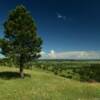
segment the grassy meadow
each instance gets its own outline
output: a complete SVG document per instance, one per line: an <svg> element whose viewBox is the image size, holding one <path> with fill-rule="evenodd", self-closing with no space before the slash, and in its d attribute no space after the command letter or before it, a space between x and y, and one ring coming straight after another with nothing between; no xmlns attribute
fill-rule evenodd
<svg viewBox="0 0 100 100"><path fill-rule="evenodd" d="M2 0L0 4L1 4L0 29L0 100L100 100L100 46L99 48L100 40L98 37L100 37L100 32L99 26L100 18L100 14L98 14L100 6L93 2L91 4L90 0L84 1L74 0L70 1L66 0L44 0L42 3L42 0L25 0L14 0L13 1ZM38 22L37 24L33 16L34 15ZM12 8L16 5L15 9L9 10ZM27 6L30 10L28 12ZM62 51L66 49L68 51ZM57 59L51 59L55 57ZM59 11L62 12L60 15ZM40 29L38 30L38 25ZM88 58L85 60L83 59ZM47 32L47 34L44 33ZM75 52L74 50L75 47ZM69 58L74 58L72 59ZM23 72L24 69L24 74Z"/></svg>
<svg viewBox="0 0 100 100"><path fill-rule="evenodd" d="M56 75L55 76L52 72L46 71L44 71L40 69L35 68L31 69L33 70L27 69L24 70L25 74L25 78L24 79L20 79L17 72L18 72L19 69L12 67L0 67L0 100L100 100L100 84L95 82L96 83L93 83L81 82L69 79Z"/></svg>

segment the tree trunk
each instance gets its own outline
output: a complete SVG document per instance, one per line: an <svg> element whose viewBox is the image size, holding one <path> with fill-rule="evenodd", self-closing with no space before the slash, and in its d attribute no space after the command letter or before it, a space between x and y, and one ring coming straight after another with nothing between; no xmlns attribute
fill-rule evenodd
<svg viewBox="0 0 100 100"><path fill-rule="evenodd" d="M23 78L24 78L24 74L23 70L24 68L23 59L23 55L21 55L20 58L20 71L19 69L20 73L20 77Z"/></svg>
<svg viewBox="0 0 100 100"><path fill-rule="evenodd" d="M20 66L20 77L23 78L24 78L23 66Z"/></svg>

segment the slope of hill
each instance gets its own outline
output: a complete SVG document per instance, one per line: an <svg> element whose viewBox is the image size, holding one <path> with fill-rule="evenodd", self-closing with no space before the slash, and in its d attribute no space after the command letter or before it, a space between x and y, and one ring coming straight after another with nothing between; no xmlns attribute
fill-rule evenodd
<svg viewBox="0 0 100 100"><path fill-rule="evenodd" d="M100 100L100 84L98 83L83 83L76 81L67 79L57 76L53 75L53 74L48 72L44 72L40 70L36 69L32 70L25 70L26 76L24 79L21 79L19 78L17 73L15 73L19 70L15 68L1 67L0 68L0 100ZM30 75L32 76L29 76Z"/></svg>

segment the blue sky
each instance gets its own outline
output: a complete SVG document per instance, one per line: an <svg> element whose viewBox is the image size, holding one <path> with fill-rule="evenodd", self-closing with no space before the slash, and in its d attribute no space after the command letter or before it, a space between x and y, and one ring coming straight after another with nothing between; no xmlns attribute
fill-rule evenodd
<svg viewBox="0 0 100 100"><path fill-rule="evenodd" d="M75 53L78 55L82 52L88 53L92 52L96 52L98 56L100 49L100 1L98 0L8 0L0 0L0 37L4 36L3 35L3 23L7 17L10 10L15 8L16 6L17 5L22 4L26 6L27 8L31 13L35 20L36 21L39 35L42 37L44 42L43 45L42 54L44 51L46 55L49 55L50 52L52 54L57 53L72 52L72 54ZM75 52L79 52L78 54ZM75 58L75 57L76 56L72 57Z"/></svg>

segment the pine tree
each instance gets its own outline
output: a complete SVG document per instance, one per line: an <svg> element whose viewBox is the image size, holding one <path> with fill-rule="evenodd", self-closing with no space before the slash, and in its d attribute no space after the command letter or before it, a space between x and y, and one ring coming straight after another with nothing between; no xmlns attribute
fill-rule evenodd
<svg viewBox="0 0 100 100"><path fill-rule="evenodd" d="M20 75L23 79L24 75L23 70L26 63L32 60L39 58L40 56L41 47L42 43L42 39L38 36L37 32L37 28L35 22L32 17L31 15L23 5L18 5L20 6L16 6L16 8L10 12L7 20L5 21L4 26L5 31L4 34L4 38L0 40L0 45L2 50L2 54L9 58L17 59L15 60L19 63L17 63L19 66L20 71Z"/></svg>

